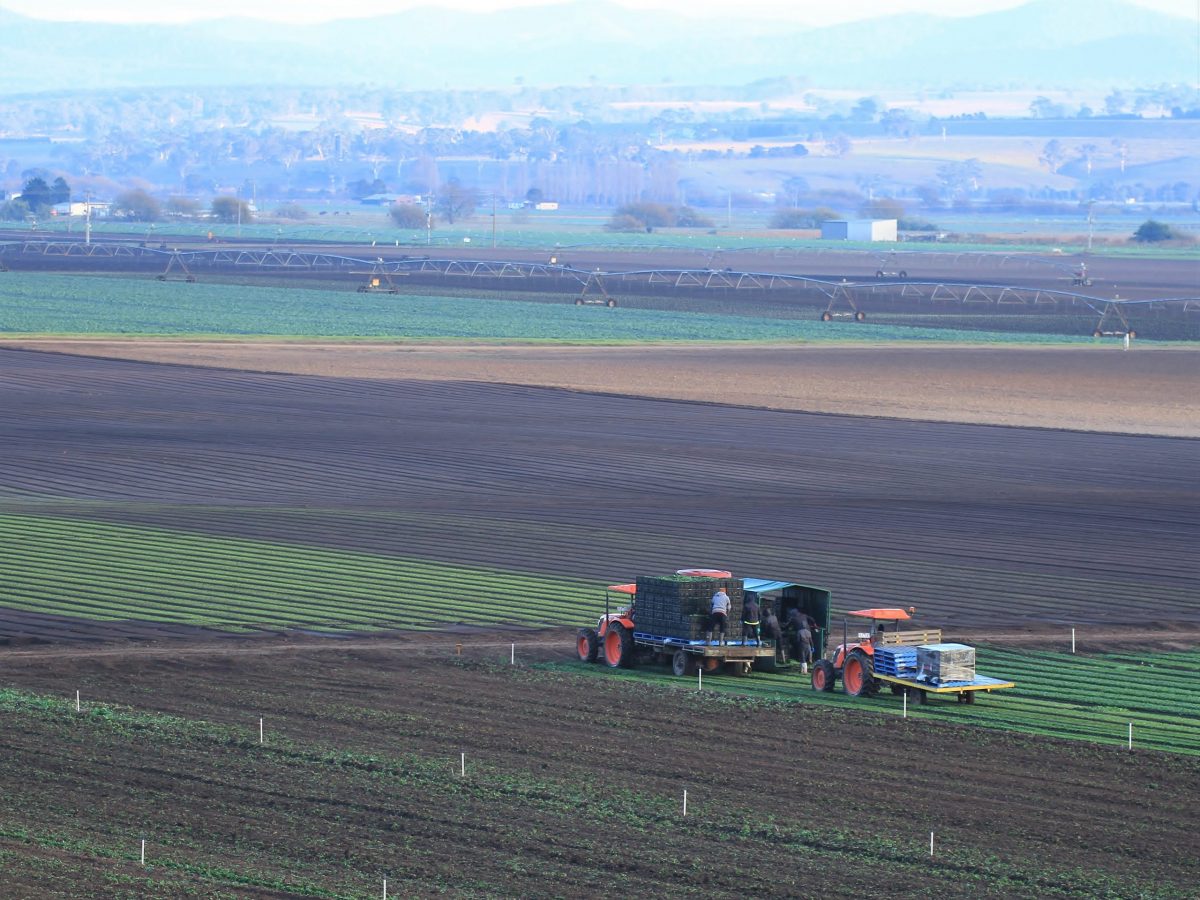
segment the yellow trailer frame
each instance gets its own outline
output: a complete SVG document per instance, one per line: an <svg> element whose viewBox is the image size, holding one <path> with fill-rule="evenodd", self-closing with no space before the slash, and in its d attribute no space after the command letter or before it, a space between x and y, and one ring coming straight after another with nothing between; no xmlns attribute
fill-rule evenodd
<svg viewBox="0 0 1200 900"><path fill-rule="evenodd" d="M1014 682L991 678L984 676L976 676L971 683L962 683L945 686L935 686L909 678L873 673L872 678L879 681L901 686L909 690L918 692L918 702L925 702L926 694L955 694L962 703L974 703L974 693L982 691L988 692L1016 687Z"/></svg>

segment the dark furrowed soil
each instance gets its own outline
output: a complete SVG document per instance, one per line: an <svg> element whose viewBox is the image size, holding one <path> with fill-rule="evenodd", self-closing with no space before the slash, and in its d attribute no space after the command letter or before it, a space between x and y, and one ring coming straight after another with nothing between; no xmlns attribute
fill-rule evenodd
<svg viewBox="0 0 1200 900"><path fill-rule="evenodd" d="M86 708L7 711L2 743L6 790L0 797L0 860L20 828L60 863L68 884L73 870L125 871L145 835L155 874L197 887L232 883L214 872L234 872L256 891L282 882L342 896L376 896L384 876L397 894L593 896L614 890L705 895L859 894L885 882L893 892L935 892L940 896L1093 896L1103 891L1184 897L1200 876L1192 849L1191 787L1199 773L1194 759L1059 742L824 709L729 701L683 689L648 688L529 667L531 650L516 668L494 650L467 642L461 658L445 640L442 655L357 650L320 658L285 654L188 659L0 660L0 684L70 698L81 687ZM131 705L134 712L103 716L90 705L104 701ZM266 745L257 745L257 717L266 717ZM96 854L84 866L72 840ZM142 893L178 896L177 888L147 888ZM689 791L689 818L679 816L683 790ZM929 831L937 832L937 855L928 858ZM65 847L46 847L46 834L64 838ZM145 713L165 713L177 719L147 720ZM469 777L457 775L465 751Z"/></svg>
<svg viewBox="0 0 1200 900"><path fill-rule="evenodd" d="M950 626L1039 622L1194 622L1200 498L1193 478L1200 444L1191 440L840 417L476 383L359 380L254 374L7 352L0 376L1 510L42 515L75 516L594 579L600 584L687 565L722 565L745 575L781 577L830 587L840 610L898 602L918 604L927 620ZM4 628L10 636L29 635L27 618Z"/></svg>

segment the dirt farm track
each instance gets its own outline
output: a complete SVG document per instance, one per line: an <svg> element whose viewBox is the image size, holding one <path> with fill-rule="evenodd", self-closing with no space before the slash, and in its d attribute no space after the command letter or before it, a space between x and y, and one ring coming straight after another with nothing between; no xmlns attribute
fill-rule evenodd
<svg viewBox="0 0 1200 900"><path fill-rule="evenodd" d="M910 603L953 634L1030 641L1077 624L1092 633L1090 649L1196 645L1200 367L1193 351L985 350L909 348L564 350L518 348L60 343L0 347L0 516L131 525L592 580L598 585L686 565L722 565L742 574L790 578L830 587L838 609ZM378 897L387 878L391 897L859 897L1194 897L1200 874L1195 849L1196 756L1069 741L962 724L626 681L570 663L571 631L242 638L142 622L97 622L4 609L0 584L0 897ZM450 585L411 584L411 621L438 624ZM521 664L509 666L509 636L521 640Z"/></svg>

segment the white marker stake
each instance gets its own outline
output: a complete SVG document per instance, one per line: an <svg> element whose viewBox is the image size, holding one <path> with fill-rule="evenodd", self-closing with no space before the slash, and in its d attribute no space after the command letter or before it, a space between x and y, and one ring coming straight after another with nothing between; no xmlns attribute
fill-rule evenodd
<svg viewBox="0 0 1200 900"><path fill-rule="evenodd" d="M387 892L387 882L386 877L383 881L383 900L387 900L388 895Z"/></svg>
<svg viewBox="0 0 1200 900"><path fill-rule="evenodd" d="M1123 338L1123 350L1128 351L1130 347L1130 337L1129 333L1126 333Z"/></svg>
<svg viewBox="0 0 1200 900"><path fill-rule="evenodd" d="M515 643L513 643L511 647L510 661L510 665L515 665Z"/></svg>
<svg viewBox="0 0 1200 900"><path fill-rule="evenodd" d="M934 833L932 830L930 833L930 853L931 859L934 855Z"/></svg>
<svg viewBox="0 0 1200 900"><path fill-rule="evenodd" d="M902 694L903 702L903 718L907 718L907 698L908 694L906 689Z"/></svg>
<svg viewBox="0 0 1200 900"><path fill-rule="evenodd" d="M78 689L76 692L75 706L76 712L80 712L81 708L80 697L80 692Z"/></svg>
<svg viewBox="0 0 1200 900"><path fill-rule="evenodd" d="M144 868L145 864L145 853L146 843L145 839L141 839L141 864Z"/></svg>
<svg viewBox="0 0 1200 900"><path fill-rule="evenodd" d="M686 817L687 813L687 791L688 790L684 789L683 794L682 815Z"/></svg>
<svg viewBox="0 0 1200 900"><path fill-rule="evenodd" d="M1072 627L1071 632L1071 651L1073 655L1076 651L1076 631L1074 627Z"/></svg>
<svg viewBox="0 0 1200 900"><path fill-rule="evenodd" d="M702 668L697 670L698 682L698 691L702 691L702 678L703 672Z"/></svg>
<svg viewBox="0 0 1200 900"><path fill-rule="evenodd" d="M1128 749L1132 751L1132 723L1129 723L1128 730Z"/></svg>
<svg viewBox="0 0 1200 900"><path fill-rule="evenodd" d="M465 777L465 752L462 752L461 757L461 761L460 776Z"/></svg>
<svg viewBox="0 0 1200 900"><path fill-rule="evenodd" d="M264 742L264 720L260 716L260 729L259 742L261 746Z"/></svg>

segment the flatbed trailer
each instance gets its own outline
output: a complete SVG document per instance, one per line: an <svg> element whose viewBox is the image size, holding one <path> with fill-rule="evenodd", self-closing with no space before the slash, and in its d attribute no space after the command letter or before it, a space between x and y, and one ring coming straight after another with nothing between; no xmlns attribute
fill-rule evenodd
<svg viewBox="0 0 1200 900"><path fill-rule="evenodd" d="M635 630L633 634L633 642L642 652L657 655L670 661L674 673L680 676L694 674L697 669L713 671L726 664L733 664L735 668L740 668L742 674L748 672L755 661L764 658L775 659L776 649L773 641L753 640L732 640L721 643L652 634Z"/></svg>
<svg viewBox="0 0 1200 900"><path fill-rule="evenodd" d="M977 675L970 681L954 681L938 684L916 680L915 678L890 675L873 672L872 678L879 681L890 683L893 693L900 694L907 693L919 703L926 703L929 694L946 695L955 694L959 703L974 703L976 693L980 691L988 692L1015 687L1014 682Z"/></svg>

